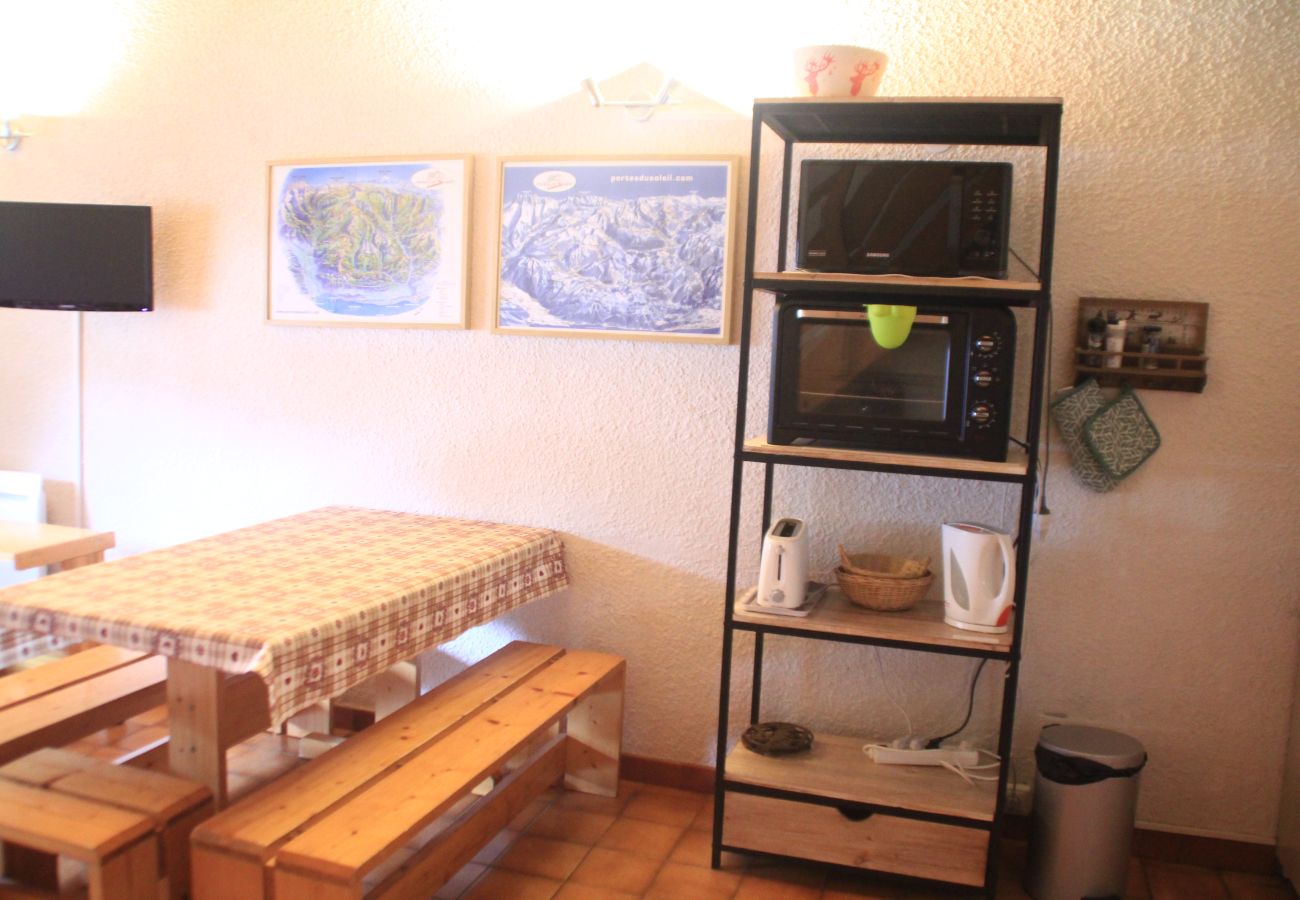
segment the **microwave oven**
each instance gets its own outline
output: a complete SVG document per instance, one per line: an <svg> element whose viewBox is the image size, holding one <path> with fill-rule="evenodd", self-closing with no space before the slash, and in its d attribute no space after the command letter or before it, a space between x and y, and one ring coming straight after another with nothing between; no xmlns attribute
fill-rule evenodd
<svg viewBox="0 0 1300 900"><path fill-rule="evenodd" d="M872 336L863 303L846 303L841 294L779 298L774 314L774 333L768 437L772 444L814 443L1000 461L1006 460L1016 336L1015 317L1008 308L919 305L909 336L901 346L891 350L880 347ZM872 302L913 305L916 300L872 296Z"/></svg>
<svg viewBox="0 0 1300 900"><path fill-rule="evenodd" d="M804 160L801 167L796 242L797 264L801 269L859 274L898 274L949 277L964 276L1007 278L1008 235L1012 168L1010 163L861 160Z"/></svg>

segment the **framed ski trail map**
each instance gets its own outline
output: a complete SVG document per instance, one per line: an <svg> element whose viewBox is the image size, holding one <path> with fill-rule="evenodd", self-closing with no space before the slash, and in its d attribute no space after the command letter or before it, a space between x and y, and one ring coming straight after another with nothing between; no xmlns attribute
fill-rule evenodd
<svg viewBox="0 0 1300 900"><path fill-rule="evenodd" d="M431 156L271 163L269 173L268 281L268 318L271 322L322 325L465 328L467 324L467 287L471 156Z"/></svg>
<svg viewBox="0 0 1300 900"><path fill-rule="evenodd" d="M735 188L739 163L736 157L684 156L679 157L561 158L516 158L501 161L494 333L666 340L703 343L727 343L730 337L732 279L734 270Z"/></svg>

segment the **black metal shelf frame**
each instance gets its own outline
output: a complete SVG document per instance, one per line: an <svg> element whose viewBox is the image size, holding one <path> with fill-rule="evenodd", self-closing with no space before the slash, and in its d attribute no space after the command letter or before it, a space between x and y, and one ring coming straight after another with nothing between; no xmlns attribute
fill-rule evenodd
<svg viewBox="0 0 1300 900"><path fill-rule="evenodd" d="M925 298L959 299L963 303L972 305L1032 308L1042 304L1044 297L1043 290L1013 289L986 284L955 284L947 286L937 284L879 281L837 281L813 278L795 280L789 277L775 278L758 275L753 280L753 289L780 295L809 294L843 294L858 297L865 295L886 295Z"/></svg>
<svg viewBox="0 0 1300 900"><path fill-rule="evenodd" d="M932 812L927 812L884 804L851 801L802 792L760 786L738 781L727 781L726 790L733 792L795 801L870 814L879 813L898 818L905 818L982 830L991 830L993 824L986 820Z"/></svg>
<svg viewBox="0 0 1300 900"><path fill-rule="evenodd" d="M734 633L746 630L754 635L750 722L759 721L764 634L786 634L809 639L896 646L918 652L985 656L1006 661L998 737L999 779L985 867L984 892L991 898L996 890L998 848L1002 834L1022 639L1044 399L1056 203L1062 106L1059 100L888 99L850 102L756 101L752 126L739 368L718 721L712 863L718 868L723 850L769 855L723 844L725 793L738 787L725 778ZM942 296L953 301L1028 307L1035 310L1027 423L1027 465L1024 475L980 472L771 455L744 450L754 292L758 289L782 294L840 292ZM1021 484L1017 534L1015 606L1011 652L963 651L959 648L801 630L796 626L755 626L734 621L742 487L746 463L763 465L764 482L761 525L764 534L770 525L774 469L779 465L805 465ZM1038 290L1029 291L955 283L950 291L941 286L810 281L792 286L789 280L756 277L754 269L760 190L760 165L765 128L783 142L777 254L777 270L785 272L794 143L871 143L1036 146L1045 150Z"/></svg>

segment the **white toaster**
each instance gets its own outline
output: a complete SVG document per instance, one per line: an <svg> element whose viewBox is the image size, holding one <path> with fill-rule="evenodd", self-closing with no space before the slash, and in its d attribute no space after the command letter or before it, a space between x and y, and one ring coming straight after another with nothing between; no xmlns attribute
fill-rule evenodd
<svg viewBox="0 0 1300 900"><path fill-rule="evenodd" d="M808 540L804 522L796 518L782 518L773 523L764 537L756 599L760 606L796 609L802 606L805 600L808 580Z"/></svg>

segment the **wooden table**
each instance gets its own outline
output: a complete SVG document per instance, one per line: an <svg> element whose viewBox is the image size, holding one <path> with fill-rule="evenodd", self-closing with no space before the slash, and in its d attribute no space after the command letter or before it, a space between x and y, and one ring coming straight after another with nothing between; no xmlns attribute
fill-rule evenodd
<svg viewBox="0 0 1300 900"><path fill-rule="evenodd" d="M103 561L105 551L115 546L115 536L113 532L46 524L0 521L0 560L13 560L16 569L21 570L42 566L51 566L61 572Z"/></svg>
<svg viewBox="0 0 1300 900"><path fill-rule="evenodd" d="M171 771L209 785L221 806L226 798L225 749L311 704L335 696L400 662L527 602L568 586L561 539L550 530L346 507L330 507L0 590L0 627L117 645L167 656Z"/></svg>
<svg viewBox="0 0 1300 900"><path fill-rule="evenodd" d="M51 571L65 571L103 561L105 551L115 546L115 533L55 525L0 520L0 560L11 560L18 571L49 565ZM0 670L59 648L65 643L55 636L16 633L0 628Z"/></svg>

